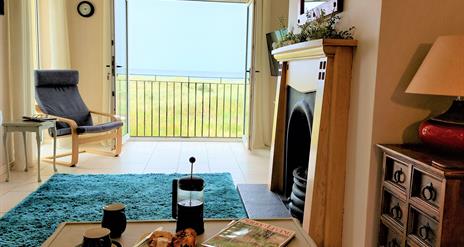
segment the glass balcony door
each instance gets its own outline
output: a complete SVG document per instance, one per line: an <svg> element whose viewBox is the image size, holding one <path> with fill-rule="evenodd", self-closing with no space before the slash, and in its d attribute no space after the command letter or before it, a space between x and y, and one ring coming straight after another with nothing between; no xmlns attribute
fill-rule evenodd
<svg viewBox="0 0 464 247"><path fill-rule="evenodd" d="M112 56L112 63L110 66L112 70L113 80L113 89L112 93L113 103L113 111L122 118L124 124L123 133L125 136L129 134L128 107L128 70L127 47L127 0L113 0L113 12L112 19L113 23Z"/></svg>

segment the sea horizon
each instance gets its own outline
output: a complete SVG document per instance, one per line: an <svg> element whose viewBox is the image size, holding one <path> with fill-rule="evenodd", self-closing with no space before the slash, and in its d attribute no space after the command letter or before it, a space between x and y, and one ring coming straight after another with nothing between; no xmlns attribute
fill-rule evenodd
<svg viewBox="0 0 464 247"><path fill-rule="evenodd" d="M128 75L153 76L183 76L213 78L244 78L244 72L217 71L196 71L174 70L165 70L143 69L133 69L129 68Z"/></svg>

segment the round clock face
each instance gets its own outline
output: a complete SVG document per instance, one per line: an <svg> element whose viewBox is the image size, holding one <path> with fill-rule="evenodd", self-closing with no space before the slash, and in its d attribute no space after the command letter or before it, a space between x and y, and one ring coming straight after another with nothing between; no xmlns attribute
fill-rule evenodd
<svg viewBox="0 0 464 247"><path fill-rule="evenodd" d="M81 2L80 2L77 8L79 14L84 17L88 17L92 16L94 12L94 8L93 4L87 1L83 1Z"/></svg>

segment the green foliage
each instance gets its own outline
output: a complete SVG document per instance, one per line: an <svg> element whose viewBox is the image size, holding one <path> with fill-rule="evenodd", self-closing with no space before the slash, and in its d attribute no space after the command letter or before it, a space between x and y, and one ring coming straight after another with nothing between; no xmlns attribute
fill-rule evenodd
<svg viewBox="0 0 464 247"><path fill-rule="evenodd" d="M310 20L310 16L308 12L307 15L308 19L303 25L298 25L300 29L300 33L294 33L293 30L287 32L283 39L273 44L273 48L277 48L301 42L318 39L353 39L353 32L355 28L353 26L347 29L342 30L338 30L336 27L341 18L340 16L333 13L325 16L325 12L321 10L318 16L314 20Z"/></svg>

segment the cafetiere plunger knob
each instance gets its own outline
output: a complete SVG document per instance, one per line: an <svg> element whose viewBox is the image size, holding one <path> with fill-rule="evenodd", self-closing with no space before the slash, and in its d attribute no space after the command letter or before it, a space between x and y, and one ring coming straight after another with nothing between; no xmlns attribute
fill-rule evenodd
<svg viewBox="0 0 464 247"><path fill-rule="evenodd" d="M196 160L195 157L190 157L189 160L189 162L193 164Z"/></svg>
<svg viewBox="0 0 464 247"><path fill-rule="evenodd" d="M189 158L189 162L191 163L191 174L190 175L192 179L193 177L193 166L196 160L196 158L192 156L192 157Z"/></svg>

